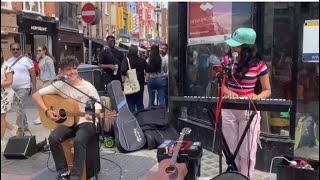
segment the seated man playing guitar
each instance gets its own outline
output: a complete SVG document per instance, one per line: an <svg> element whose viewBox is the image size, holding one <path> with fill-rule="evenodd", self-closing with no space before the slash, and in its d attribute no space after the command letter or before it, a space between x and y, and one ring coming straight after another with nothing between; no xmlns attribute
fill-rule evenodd
<svg viewBox="0 0 320 180"><path fill-rule="evenodd" d="M84 162L86 158L86 145L89 139L95 136L95 130L91 115L85 115L85 117L80 117L78 122L74 125L70 127L63 125L59 125L53 130L49 136L49 142L56 168L59 174L57 179L63 180L66 179L79 180L82 174ZM79 109L81 112L85 112L85 105L89 98L63 81L57 81L46 87L41 89L32 95L33 98L41 110L45 111L46 116L54 121L58 121L61 115L47 107L42 96L56 94L66 98L70 98L79 102ZM99 100L99 96L97 91L93 85L87 81L78 77L78 70L77 70L79 63L75 57L67 56L59 61L59 67L61 70L62 75L66 77L65 81L79 89L83 92L96 99ZM74 161L72 170L69 173L68 167L64 153L63 148L61 143L74 136ZM102 108L100 104L96 103L95 104L96 113L99 113Z"/></svg>

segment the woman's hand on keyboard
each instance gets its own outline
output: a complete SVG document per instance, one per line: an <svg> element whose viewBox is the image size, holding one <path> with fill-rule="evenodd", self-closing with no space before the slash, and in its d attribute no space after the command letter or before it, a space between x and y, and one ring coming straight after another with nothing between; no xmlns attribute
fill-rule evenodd
<svg viewBox="0 0 320 180"><path fill-rule="evenodd" d="M239 98L239 95L238 94L234 92L229 90L228 93L225 94L227 98L236 99L234 98Z"/></svg>

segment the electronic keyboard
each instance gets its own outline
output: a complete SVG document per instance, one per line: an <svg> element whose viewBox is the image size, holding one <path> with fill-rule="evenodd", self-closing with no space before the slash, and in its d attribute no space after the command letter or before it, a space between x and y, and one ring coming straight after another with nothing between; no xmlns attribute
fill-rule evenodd
<svg viewBox="0 0 320 180"><path fill-rule="evenodd" d="M252 100L254 104L258 111L273 111L284 112L288 112L291 106L292 106L292 102L291 100L281 99L262 99L258 100ZM207 106L214 107L217 105L218 97L214 97L192 96L170 96L170 100L174 102L179 102L183 103L190 102L196 102L200 104L198 105L203 105ZM249 99L245 97L240 97L238 98L232 98L234 99L227 98L223 98L222 103L222 109L228 109L249 110L254 110L253 106Z"/></svg>

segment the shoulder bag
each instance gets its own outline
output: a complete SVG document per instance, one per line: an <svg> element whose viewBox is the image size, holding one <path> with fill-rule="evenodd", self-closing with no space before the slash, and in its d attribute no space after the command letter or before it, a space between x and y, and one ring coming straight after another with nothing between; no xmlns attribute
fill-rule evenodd
<svg viewBox="0 0 320 180"><path fill-rule="evenodd" d="M129 69L127 70L127 74L125 78L124 85L124 94L127 95L136 93L140 91L140 85L138 81L137 76L136 69L131 69L130 62L129 63L129 58L127 58L128 65Z"/></svg>

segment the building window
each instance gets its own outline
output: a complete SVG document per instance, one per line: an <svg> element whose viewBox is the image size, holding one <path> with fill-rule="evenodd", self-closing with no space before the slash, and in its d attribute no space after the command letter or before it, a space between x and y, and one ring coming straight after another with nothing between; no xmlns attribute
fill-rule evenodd
<svg viewBox="0 0 320 180"><path fill-rule="evenodd" d="M37 12L43 14L44 12L43 8L44 6L44 2L34 2L30 1L32 2L23 2L23 10L28 11Z"/></svg>
<svg viewBox="0 0 320 180"><path fill-rule="evenodd" d="M109 15L108 12L108 3L105 3L105 8L104 10L105 12L104 11L105 15Z"/></svg>
<svg viewBox="0 0 320 180"><path fill-rule="evenodd" d="M112 26L112 36L116 37L115 36L115 28L116 27Z"/></svg>
<svg viewBox="0 0 320 180"><path fill-rule="evenodd" d="M62 2L60 2L59 5L59 16L60 26L63 27L69 28L78 29L78 26L77 21L74 20L77 19L77 5L72 3Z"/></svg>
<svg viewBox="0 0 320 180"><path fill-rule="evenodd" d="M109 26L110 25L106 24L106 37L109 36Z"/></svg>
<svg viewBox="0 0 320 180"><path fill-rule="evenodd" d="M11 2L1 2L1 7L6 7L4 8L12 9L12 6Z"/></svg>

